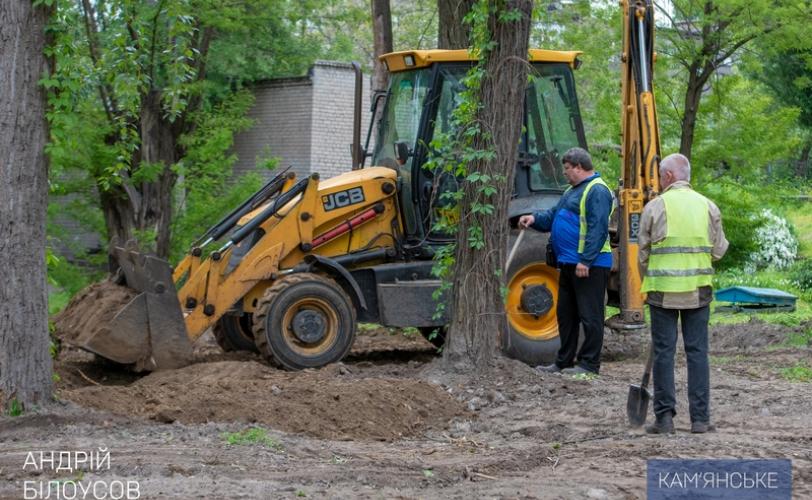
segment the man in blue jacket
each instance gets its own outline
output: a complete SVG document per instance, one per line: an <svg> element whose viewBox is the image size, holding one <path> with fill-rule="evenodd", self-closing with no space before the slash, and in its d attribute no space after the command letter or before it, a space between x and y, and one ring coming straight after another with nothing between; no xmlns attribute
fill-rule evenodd
<svg viewBox="0 0 812 500"><path fill-rule="evenodd" d="M603 339L605 307L605 296L612 258L608 235L608 225L613 206L613 193L594 169L589 152L577 147L567 151L563 157L563 173L570 185L554 208L519 217L519 227L525 229L530 227L543 232L549 232L560 270L557 315L561 345L554 364L537 367L544 372L562 372L568 374L599 373ZM583 325L584 342L578 351L579 325Z"/></svg>

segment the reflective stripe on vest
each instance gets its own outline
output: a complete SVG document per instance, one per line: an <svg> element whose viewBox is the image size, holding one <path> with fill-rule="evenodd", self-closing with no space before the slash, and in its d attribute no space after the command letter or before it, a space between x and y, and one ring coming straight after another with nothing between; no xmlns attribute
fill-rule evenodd
<svg viewBox="0 0 812 500"><path fill-rule="evenodd" d="M656 291L661 292L688 292L703 286L711 286L713 272L712 264L712 246L709 236L709 204L706 198L692 190L683 188L669 190L661 195L665 208L667 235L662 241L652 245L648 266L641 288L642 292Z"/></svg>
<svg viewBox="0 0 812 500"><path fill-rule="evenodd" d="M586 203L588 192L594 185L599 184L607 188L611 194L611 190L601 177L597 177L586 185L580 199L579 208L579 236L578 253L583 253L585 247L585 243L587 231L586 210ZM606 240L599 253L606 253L611 252L610 241L608 233ZM614 209L614 205L610 211L609 217L610 219ZM571 190L571 185L565 192Z"/></svg>

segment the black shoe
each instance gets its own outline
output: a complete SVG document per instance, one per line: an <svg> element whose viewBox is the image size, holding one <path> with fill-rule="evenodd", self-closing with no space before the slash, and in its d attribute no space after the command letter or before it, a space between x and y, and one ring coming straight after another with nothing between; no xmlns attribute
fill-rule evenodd
<svg viewBox="0 0 812 500"><path fill-rule="evenodd" d="M557 364L553 363L554 364L546 365L540 365L535 368L538 371L544 373L558 373L562 371L561 368L559 368Z"/></svg>
<svg viewBox="0 0 812 500"><path fill-rule="evenodd" d="M691 433L700 434L710 432L715 432L717 427L709 422L692 422L691 427Z"/></svg>
<svg viewBox="0 0 812 500"><path fill-rule="evenodd" d="M657 416L655 423L652 424L646 427L646 433L651 434L673 434L675 431L673 423L673 415L670 413L666 413L661 416Z"/></svg>

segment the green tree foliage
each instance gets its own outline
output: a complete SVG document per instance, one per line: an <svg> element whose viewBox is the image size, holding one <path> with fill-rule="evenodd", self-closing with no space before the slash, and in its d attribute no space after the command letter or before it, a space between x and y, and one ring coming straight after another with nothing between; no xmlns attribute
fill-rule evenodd
<svg viewBox="0 0 812 500"><path fill-rule="evenodd" d="M800 109L781 105L759 82L734 74L721 79L715 84L714 91L706 97L701 109L703 118L697 127L693 163L705 167L698 169L696 178L702 182L709 182L720 175L730 175L738 182L748 184L763 181L769 167L791 156L800 141L797 126Z"/></svg>
<svg viewBox="0 0 812 500"><path fill-rule="evenodd" d="M801 177L808 177L810 172L810 152L812 148L812 49L792 48L771 53L768 57L763 59L763 66L755 72L757 76L774 94L784 105L797 107L800 111L799 120L799 125L804 136L800 152L794 166L794 174Z"/></svg>
<svg viewBox="0 0 812 500"><path fill-rule="evenodd" d="M57 11L50 28L54 41L48 53L57 63L58 72L43 82L50 91L52 138L49 153L52 159L52 194L61 197L53 212L65 212L86 223L87 229L122 241L136 236L144 246L165 255L178 252L208 219L227 209L227 202L257 184L258 179L245 179L234 184L227 182L235 158L228 155L234 133L250 125L243 115L251 104L250 94L240 90L246 83L271 77L303 74L316 58L351 59L359 47L349 27L363 22L365 3L330 0L246 0L224 3L212 0L159 0L147 2L132 0L56 0ZM171 230L180 232L170 241Z"/></svg>
<svg viewBox="0 0 812 500"><path fill-rule="evenodd" d="M660 40L659 51L670 59L676 72L672 77L681 83L683 91L679 97L676 93L670 96L680 123L680 152L691 157L701 100L709 88L715 87L719 69L735 64L746 50L755 48L755 40L773 47L787 47L810 43L809 37L802 36L812 19L812 10L805 0L760 1L746 0L707 0L699 2L691 0L675 0L659 4L658 15L666 21L659 31Z"/></svg>
<svg viewBox="0 0 812 500"><path fill-rule="evenodd" d="M620 66L619 57L622 45L620 11L615 3L579 1L561 8L551 9L549 3L538 2L534 14L535 27L531 32L531 47L559 50L575 50L583 52L579 58L583 63L576 73L578 92L587 139L593 154L617 150L620 133Z"/></svg>

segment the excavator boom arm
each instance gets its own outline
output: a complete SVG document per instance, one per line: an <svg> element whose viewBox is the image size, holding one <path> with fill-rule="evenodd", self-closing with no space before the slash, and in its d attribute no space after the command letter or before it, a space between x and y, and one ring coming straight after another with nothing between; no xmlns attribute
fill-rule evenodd
<svg viewBox="0 0 812 500"><path fill-rule="evenodd" d="M640 219L644 205L658 193L660 152L658 123L653 92L654 28L653 2L649 0L621 1L623 20L623 46L621 60L622 98L622 118L621 176L618 191L619 215L618 222L619 244L620 302L620 313L613 324L622 328L637 328L643 325L643 296L640 292L642 279L638 267L638 235Z"/></svg>

